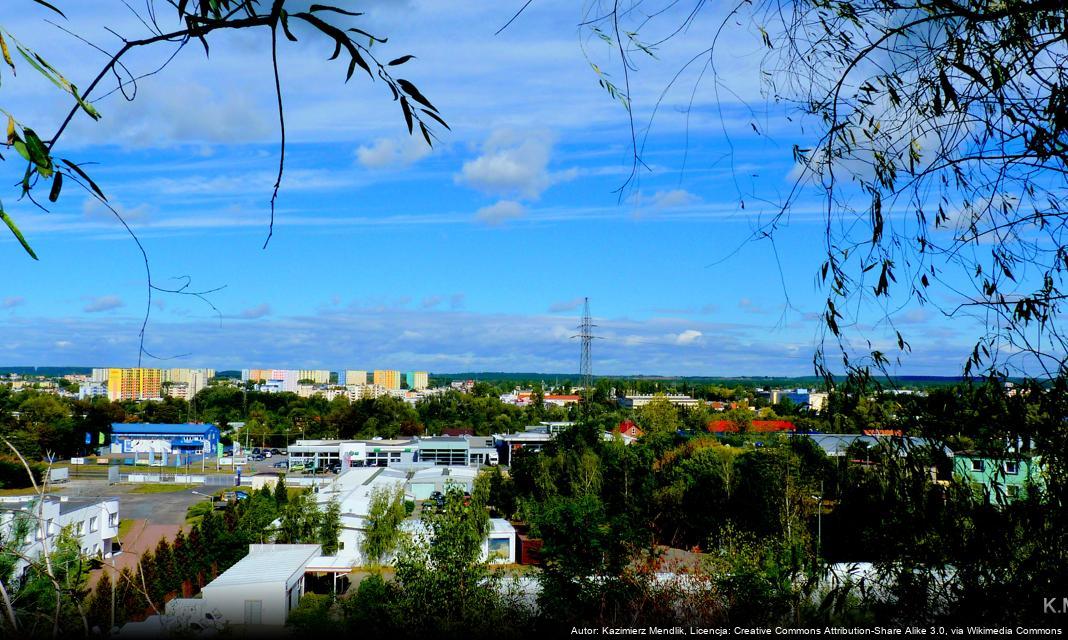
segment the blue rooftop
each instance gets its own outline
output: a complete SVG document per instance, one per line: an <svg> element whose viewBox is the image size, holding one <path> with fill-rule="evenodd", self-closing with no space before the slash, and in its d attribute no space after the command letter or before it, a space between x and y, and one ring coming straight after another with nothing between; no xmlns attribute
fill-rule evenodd
<svg viewBox="0 0 1068 640"><path fill-rule="evenodd" d="M116 435L129 434L143 434L147 433L169 435L203 435L211 431L217 431L217 427L213 424L208 423L200 424L187 423L183 424L126 423L112 423L112 433Z"/></svg>

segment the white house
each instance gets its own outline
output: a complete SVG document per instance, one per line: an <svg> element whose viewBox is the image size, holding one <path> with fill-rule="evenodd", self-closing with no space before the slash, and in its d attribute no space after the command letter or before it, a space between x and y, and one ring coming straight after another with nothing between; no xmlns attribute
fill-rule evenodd
<svg viewBox="0 0 1068 640"><path fill-rule="evenodd" d="M397 487L404 487L407 479L407 472L381 467L355 467L346 469L330 483L320 486L315 500L322 506L335 499L340 506L342 528L339 540L338 556L349 560L353 566L363 564L362 555L360 551L366 527L366 518L369 513L372 493L376 490L386 490L393 491Z"/></svg>
<svg viewBox="0 0 1068 640"><path fill-rule="evenodd" d="M312 544L252 544L247 556L235 564L202 589L199 606L209 611L218 611L231 625L256 625L283 626L291 610L296 607L304 592L306 567L321 554L321 546Z"/></svg>
<svg viewBox="0 0 1068 640"><path fill-rule="evenodd" d="M112 554L112 541L118 535L119 517L119 498L82 498L49 495L42 498L31 496L0 496L0 537L8 538L19 519L26 519L29 524L29 530L22 553L25 557L35 558L46 552L53 553L57 539L62 529L69 526L74 535L79 538L82 551L86 555L110 558ZM16 573L28 567L28 562L21 560L16 566Z"/></svg>

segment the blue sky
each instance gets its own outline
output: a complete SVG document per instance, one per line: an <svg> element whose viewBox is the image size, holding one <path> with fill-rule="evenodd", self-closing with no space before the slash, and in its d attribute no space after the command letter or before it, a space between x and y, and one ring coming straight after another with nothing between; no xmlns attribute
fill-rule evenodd
<svg viewBox="0 0 1068 640"><path fill-rule="evenodd" d="M624 109L599 87L589 60L616 74L608 51L579 32L580 13L572 2L538 1L502 35L493 35L521 3L377 2L360 25L390 37L379 56L416 55L402 70L435 103L452 127L432 150L408 135L384 85L356 76L345 85L343 64L326 61L330 46L300 30L301 43L281 45L283 87L290 144L273 239L265 251L270 192L278 157L278 138L264 32L214 40L210 59L191 45L162 73L142 81L131 103L116 94L95 102L104 119L79 118L55 151L87 167L145 244L159 286L189 275L192 289L225 288L209 296L222 318L196 298L156 294L145 347L159 356L183 356L161 366L378 368L568 372L578 367L576 331L582 296L589 296L599 333L593 364L598 374L729 375L808 375L819 331L817 315L827 294L815 282L823 245L819 210L803 197L776 242L747 240L790 185L791 149L808 135L762 98L758 81L759 36L740 28L726 37L730 58L719 60L725 91L689 72L666 97L648 134L640 182L619 195L630 169L629 125ZM71 187L47 214L19 201L12 186L0 195L42 260L31 262L6 234L0 234L0 345L7 365L133 365L146 297L144 271L136 247L107 211ZM938 310L905 305L894 315L914 347L900 372L955 375L977 334L974 322L945 319ZM32 9L1 24L83 87L104 56L40 20L44 13ZM632 94L637 120L643 129L659 92L722 17L711 14L641 64ZM26 67L15 79L4 69L0 104L42 134L54 130L65 105L58 92ZM68 9L67 27L110 49L117 42L102 26L139 37L145 31L121 1ZM856 308L859 325L876 346L892 344L880 308ZM130 58L134 73L153 70L171 51L163 48ZM0 167L3 184L15 184L24 168L10 157Z"/></svg>

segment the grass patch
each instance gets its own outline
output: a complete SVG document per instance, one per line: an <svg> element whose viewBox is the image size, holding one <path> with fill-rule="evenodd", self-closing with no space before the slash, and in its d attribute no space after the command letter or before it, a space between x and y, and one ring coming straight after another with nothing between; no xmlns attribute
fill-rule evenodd
<svg viewBox="0 0 1068 640"><path fill-rule="evenodd" d="M198 502L188 507L185 520L186 524L194 526L200 522L206 514L211 512L214 508L214 504L205 500L205 501Z"/></svg>
<svg viewBox="0 0 1068 640"><path fill-rule="evenodd" d="M181 492L196 488L201 485L181 484L140 484L135 487L128 493L137 494L145 494L168 493Z"/></svg>
<svg viewBox="0 0 1068 640"><path fill-rule="evenodd" d="M120 519L117 536L118 540L122 541L129 532L134 524L134 520L130 519Z"/></svg>

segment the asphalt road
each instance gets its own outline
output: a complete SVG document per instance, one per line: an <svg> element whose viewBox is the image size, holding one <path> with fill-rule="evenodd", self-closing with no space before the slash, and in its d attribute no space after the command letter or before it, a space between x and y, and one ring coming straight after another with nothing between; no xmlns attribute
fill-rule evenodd
<svg viewBox="0 0 1068 640"><path fill-rule="evenodd" d="M184 524L188 507L194 503L206 499L189 491L167 493L145 494L123 494L120 499L120 516L124 519L144 519L153 524Z"/></svg>
<svg viewBox="0 0 1068 640"><path fill-rule="evenodd" d="M205 498L195 494L190 490L149 494L130 493L135 485L110 485L104 481L74 480L62 488L62 493L84 497L119 497L119 510L121 519L145 519L151 524L184 524L186 512L190 505ZM207 486L196 490L209 494L217 488Z"/></svg>

